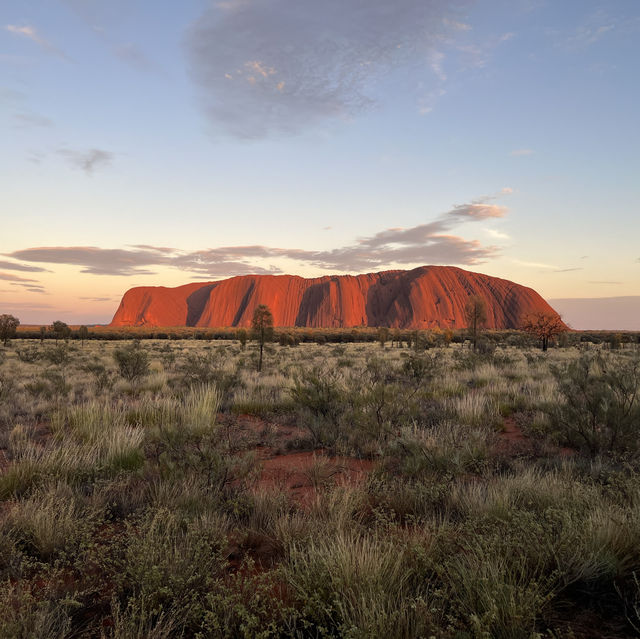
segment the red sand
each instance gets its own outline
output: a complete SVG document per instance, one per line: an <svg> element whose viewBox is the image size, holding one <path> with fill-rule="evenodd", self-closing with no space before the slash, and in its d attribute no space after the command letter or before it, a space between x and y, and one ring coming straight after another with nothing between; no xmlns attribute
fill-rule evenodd
<svg viewBox="0 0 640 639"><path fill-rule="evenodd" d="M321 451L294 453L267 458L262 460L262 469L255 488L261 489L278 488L284 491L298 502L308 504L313 498L320 487L328 484L357 483L366 479L368 473L372 471L375 465L374 461L344 457L332 457L326 455Z"/></svg>
<svg viewBox="0 0 640 639"><path fill-rule="evenodd" d="M524 434L514 419L508 417L503 420L503 430L499 433L498 446L498 450L509 455L526 454L533 454L536 442L532 439ZM576 452L574 449L566 447L558 447L556 452L561 457L572 457ZM549 448L552 452L556 447L549 444Z"/></svg>

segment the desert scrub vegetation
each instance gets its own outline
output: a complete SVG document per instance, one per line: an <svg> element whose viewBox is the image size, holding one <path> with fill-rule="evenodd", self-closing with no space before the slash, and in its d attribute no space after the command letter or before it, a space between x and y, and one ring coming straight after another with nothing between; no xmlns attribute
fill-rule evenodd
<svg viewBox="0 0 640 639"><path fill-rule="evenodd" d="M259 346L242 334L211 342L206 339L123 341L12 339L0 352L0 637L121 638L172 637L523 638L633 637L640 633L640 352L629 342L584 346L575 340L545 353L510 335L505 340L484 332L473 349L443 338L372 332L371 342L334 344L300 337L292 330L291 337L263 343L263 369L259 372Z"/></svg>

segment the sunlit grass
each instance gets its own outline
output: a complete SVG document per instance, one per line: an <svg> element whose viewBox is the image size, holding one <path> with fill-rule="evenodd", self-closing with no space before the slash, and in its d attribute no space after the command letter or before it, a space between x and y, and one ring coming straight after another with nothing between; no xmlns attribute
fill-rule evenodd
<svg viewBox="0 0 640 639"><path fill-rule="evenodd" d="M601 451L594 456L569 443L553 411L566 404L561 379L551 373L582 357L578 349L551 349L548 353L502 345L486 354L458 344L421 351L376 343L268 345L263 373L257 374L255 343L242 349L237 341L153 340L141 342L151 361L150 373L135 386L120 378L112 354L123 343L87 342L82 349L70 343L68 363L57 365L7 349L0 367L0 636L172 637L177 636L266 637L298 636L371 637L569 637L574 630L567 609L612 626L611 637L631 636L640 618L640 468L635 447ZM334 455L353 457L371 469L352 480ZM599 349L611 371L637 356L635 349L613 353ZM285 479L263 473L262 459L277 459ZM287 455L295 451L309 461L289 471Z"/></svg>

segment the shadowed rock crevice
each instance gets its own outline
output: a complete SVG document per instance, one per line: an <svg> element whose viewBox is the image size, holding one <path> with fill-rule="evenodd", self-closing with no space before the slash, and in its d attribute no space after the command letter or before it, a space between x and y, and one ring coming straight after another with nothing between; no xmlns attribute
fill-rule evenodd
<svg viewBox="0 0 640 639"><path fill-rule="evenodd" d="M187 326L196 326L203 312L210 295L211 290L218 284L212 283L203 286L192 293L187 298Z"/></svg>
<svg viewBox="0 0 640 639"><path fill-rule="evenodd" d="M318 311L329 292L328 282L323 281L310 286L304 291L296 318L295 322L295 326L300 327L305 327L310 326L310 322L318 315Z"/></svg>
<svg viewBox="0 0 640 639"><path fill-rule="evenodd" d="M251 282L248 289L242 298L240 304L232 322L232 326L237 326L239 325L246 310L248 306L250 299L255 287L255 282Z"/></svg>

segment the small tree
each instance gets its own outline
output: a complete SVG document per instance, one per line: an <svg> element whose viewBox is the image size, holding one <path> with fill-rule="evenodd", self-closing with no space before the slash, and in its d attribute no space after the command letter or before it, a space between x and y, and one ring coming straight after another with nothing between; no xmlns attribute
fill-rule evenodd
<svg viewBox="0 0 640 639"><path fill-rule="evenodd" d="M389 328L385 327L378 328L377 337L381 348L384 348L386 343L389 338L390 332Z"/></svg>
<svg viewBox="0 0 640 639"><path fill-rule="evenodd" d="M150 365L148 352L142 348L139 342L133 342L132 344L122 349L116 349L113 355L121 375L125 379L134 387L137 386L138 381L148 374Z"/></svg>
<svg viewBox="0 0 640 639"><path fill-rule="evenodd" d="M43 343L47 333L47 327L45 326L40 326L39 332L40 334L40 341L42 345Z"/></svg>
<svg viewBox="0 0 640 639"><path fill-rule="evenodd" d="M273 333L273 315L267 305L261 304L255 309L252 321L252 329L254 338L258 341L260 348L258 367L258 373L262 370L264 344L268 340L272 339Z"/></svg>
<svg viewBox="0 0 640 639"><path fill-rule="evenodd" d="M83 325L78 328L77 333L78 337L81 341L81 344L83 348L84 346L84 342L88 337L89 332L87 327Z"/></svg>
<svg viewBox="0 0 640 639"><path fill-rule="evenodd" d="M281 346L295 346L298 344L296 336L294 334L287 332L283 332L278 336L278 341Z"/></svg>
<svg viewBox="0 0 640 639"><path fill-rule="evenodd" d="M247 331L247 330L243 328L239 328L236 334L237 339L240 343L242 350L244 350L246 346L248 336Z"/></svg>
<svg viewBox="0 0 640 639"><path fill-rule="evenodd" d="M71 335L71 330L68 325L64 322L58 320L53 322L51 326L51 330L55 337L56 341L59 339L66 339Z"/></svg>
<svg viewBox="0 0 640 639"><path fill-rule="evenodd" d="M612 335L608 338L609 345L611 350L617 350L622 348L623 338L621 333L616 333Z"/></svg>
<svg viewBox="0 0 640 639"><path fill-rule="evenodd" d="M472 295L465 305L464 314L471 337L474 351L476 350L478 334L485 325L487 320L487 304L485 299L477 295Z"/></svg>
<svg viewBox="0 0 640 639"><path fill-rule="evenodd" d="M550 340L568 330L558 313L542 311L538 311L527 314L521 320L520 328L527 333L539 339L541 343L542 352L547 351Z"/></svg>
<svg viewBox="0 0 640 639"><path fill-rule="evenodd" d="M18 327L20 323L19 319L12 315L6 314L2 314L0 317L0 338L3 342L3 345L6 346L11 338L15 336Z"/></svg>
<svg viewBox="0 0 640 639"><path fill-rule="evenodd" d="M67 344L57 344L54 346L49 348L45 351L44 356L51 364L59 367L62 372L71 361L71 356Z"/></svg>

